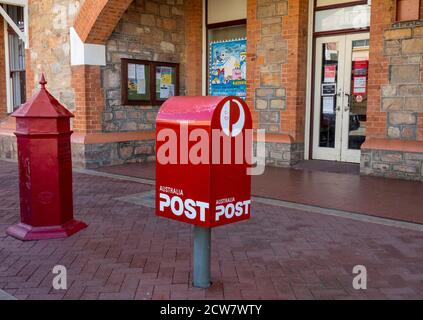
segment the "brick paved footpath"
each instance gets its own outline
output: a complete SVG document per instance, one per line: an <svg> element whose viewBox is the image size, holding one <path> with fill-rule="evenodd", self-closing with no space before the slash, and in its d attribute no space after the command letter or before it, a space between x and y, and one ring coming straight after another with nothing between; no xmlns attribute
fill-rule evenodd
<svg viewBox="0 0 423 320"><path fill-rule="evenodd" d="M423 298L423 232L313 213L258 203L253 204L253 215L250 221L213 229L212 260L212 274L213 286L206 290L191 287L191 226L155 217L153 209L116 200L118 197L150 191L153 187L134 182L81 174L74 174L74 188L75 216L90 224L87 229L67 239L32 242L21 242L5 235L5 228L19 220L16 163L0 162L0 288L19 299L379 299L384 298L395 299ZM68 291L52 290L53 267L59 264L68 267ZM368 274L368 290L356 291L352 287L354 265L366 265Z"/></svg>

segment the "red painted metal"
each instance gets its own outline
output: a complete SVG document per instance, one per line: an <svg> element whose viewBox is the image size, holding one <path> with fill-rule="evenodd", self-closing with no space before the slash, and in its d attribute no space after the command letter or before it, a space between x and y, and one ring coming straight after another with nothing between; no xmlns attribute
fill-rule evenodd
<svg viewBox="0 0 423 320"><path fill-rule="evenodd" d="M46 82L43 75L40 79L41 89L32 99L20 107L12 116L16 117L16 131L18 151L21 222L7 229L7 234L22 240L37 240L67 237L88 226L84 223L73 219L72 166L70 137L72 133L70 129L70 118L74 116L54 98L45 88Z"/></svg>
<svg viewBox="0 0 423 320"><path fill-rule="evenodd" d="M166 101L159 111L156 124L156 130L157 136L163 129L171 129L176 133L178 161L176 164L161 164L158 156L156 162L156 215L204 227L214 227L249 219L251 211L251 176L247 175L247 170L250 166L251 160L251 153L245 154L241 163L235 164L235 142L238 137L233 137L232 133L222 137L230 140L231 150L231 164L215 164L212 160L213 147L212 142L212 130L222 130L222 112L226 112L227 118L231 132L235 129L233 125L244 115L244 121L240 135L243 139L244 151L252 147L252 134L246 134L246 129L252 129L252 119L248 106L242 99L235 97L208 97L173 97ZM203 129L208 135L208 163L194 164L188 158L188 163L180 160L184 157L181 151L181 136L185 135L180 126L181 123L185 123L188 137L195 129ZM162 141L156 140L156 153L166 144L168 140ZM198 143L199 139L188 140L188 151ZM222 161L223 144L221 140L220 149ZM222 209L227 210L228 215L220 214ZM182 202L184 209L179 208Z"/></svg>

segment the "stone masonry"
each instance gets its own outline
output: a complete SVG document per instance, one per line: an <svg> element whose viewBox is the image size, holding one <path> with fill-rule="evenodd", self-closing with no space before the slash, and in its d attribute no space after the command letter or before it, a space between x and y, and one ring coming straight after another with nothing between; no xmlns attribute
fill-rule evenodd
<svg viewBox="0 0 423 320"><path fill-rule="evenodd" d="M257 0L257 5L256 18L261 25L260 36L256 46L257 59L259 66L259 84L255 90L255 108L258 113L259 128L264 129L269 133L276 133L280 132L281 110L285 110L286 106L285 100L286 96L286 92L281 83L282 77L282 64L287 61L287 43L282 36L282 17L288 14L288 1L270 0Z"/></svg>
<svg viewBox="0 0 423 320"><path fill-rule="evenodd" d="M290 144L286 143L282 143L266 142L265 151L266 149L266 165L270 166L281 167L289 167L294 165L303 159L304 151L304 144L300 143L294 143Z"/></svg>
<svg viewBox="0 0 423 320"><path fill-rule="evenodd" d="M361 173L366 174L390 178L399 178L408 180L423 181L423 153L416 153L381 150L373 150L363 149L361 156Z"/></svg>
<svg viewBox="0 0 423 320"><path fill-rule="evenodd" d="M389 84L381 87L382 105L382 111L387 112L387 134L388 138L405 140L416 140L418 133L418 114L423 112L423 84L421 80L421 76L423 49L423 26L415 23L410 26L399 24L390 29L385 31L384 35L385 41L384 46L385 54L389 59Z"/></svg>
<svg viewBox="0 0 423 320"><path fill-rule="evenodd" d="M40 74L44 73L48 82L48 88L53 95L65 106L73 111L75 108L75 94L71 84L70 45L70 36L69 29L73 24L74 19L85 0L51 0L47 1L29 1L30 50L26 50L27 92L27 96L30 97L37 91Z"/></svg>
<svg viewBox="0 0 423 320"><path fill-rule="evenodd" d="M423 83L422 79L423 51L423 21L395 23L384 32L384 55L388 60L388 84L381 86L380 94L381 98L381 111L386 114L386 137L391 140L416 141L423 141L423 121ZM423 180L423 153L366 149L362 149L361 168L362 174L368 174L393 178L400 178L414 180Z"/></svg>
<svg viewBox="0 0 423 320"><path fill-rule="evenodd" d="M105 109L103 115L103 132L114 132L147 131L155 129L155 122L159 106L124 106L121 102L121 59L125 58L180 63L180 95L185 93L185 23L184 0L172 1L173 5L167 0L141 0L133 2L123 16L106 44L107 56L107 65L102 71L102 78L105 95Z"/></svg>
<svg viewBox="0 0 423 320"><path fill-rule="evenodd" d="M101 129L102 133L151 131L155 129L155 123L159 106L130 106L122 105L121 98L121 59L125 58L180 63L180 94L185 94L185 52L186 48L185 29L185 5L183 0L168 1L164 0L139 0L133 2L125 12L106 43L106 53L107 65L101 68L101 83L104 94L104 108L102 112ZM155 159L155 142L151 140L143 141L128 141L83 145L73 144L74 166L90 168L128 163L151 161Z"/></svg>
<svg viewBox="0 0 423 320"><path fill-rule="evenodd" d="M72 144L72 150L73 164L75 167L91 169L105 166L118 165L130 163L138 163L150 161L154 161L155 157L155 140L147 140L145 141L132 141L111 143L99 144Z"/></svg>
<svg viewBox="0 0 423 320"><path fill-rule="evenodd" d="M257 0L249 2L249 7L255 6L254 10L249 10L247 33L250 57L249 61L249 80L253 89L252 93L247 93L247 102L254 106L253 112L255 127L266 130L266 134L289 135L292 139L293 143L273 142L266 142L266 164L272 166L291 166L303 159L304 155L303 133L299 133L297 129L297 113L304 112L305 104L305 97L299 96L295 99L291 99L295 94L302 95L305 91L300 84L306 80L302 73L305 65L299 61L299 51L306 52L306 48L302 47L303 38L307 33L301 29L307 27L302 21L303 16L307 16L307 11L295 1L282 0Z"/></svg>

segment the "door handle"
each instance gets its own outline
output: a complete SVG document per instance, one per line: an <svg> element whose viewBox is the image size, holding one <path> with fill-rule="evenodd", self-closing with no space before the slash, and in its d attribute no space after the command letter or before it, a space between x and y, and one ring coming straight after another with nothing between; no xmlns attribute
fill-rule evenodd
<svg viewBox="0 0 423 320"><path fill-rule="evenodd" d="M352 96L348 93L344 92L344 94L347 98L347 105L344 109L344 111L349 111L350 109L351 104L351 100Z"/></svg>

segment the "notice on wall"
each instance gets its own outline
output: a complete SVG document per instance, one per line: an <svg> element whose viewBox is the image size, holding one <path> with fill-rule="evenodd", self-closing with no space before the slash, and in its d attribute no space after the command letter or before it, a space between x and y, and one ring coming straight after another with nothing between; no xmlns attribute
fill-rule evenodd
<svg viewBox="0 0 423 320"><path fill-rule="evenodd" d="M134 64L128 64L128 78L131 79L135 79L136 77L136 65Z"/></svg>
<svg viewBox="0 0 423 320"><path fill-rule="evenodd" d="M335 83L336 79L336 67L338 67L334 64L330 65L325 65L324 68L324 78L323 82L326 83Z"/></svg>
<svg viewBox="0 0 423 320"><path fill-rule="evenodd" d="M148 69L144 64L128 63L127 68L128 85L127 90L128 100L144 100L149 98L149 92L147 89L148 84L148 80L145 73L148 73Z"/></svg>
<svg viewBox="0 0 423 320"><path fill-rule="evenodd" d="M146 94L146 89L145 70L145 66L143 65L136 65L136 70L137 88L137 93L142 95Z"/></svg>
<svg viewBox="0 0 423 320"><path fill-rule="evenodd" d="M324 96L322 102L322 103L323 114L333 114L334 112L334 107L335 97L333 96Z"/></svg>
<svg viewBox="0 0 423 320"><path fill-rule="evenodd" d="M156 91L158 95L159 99L167 99L175 95L175 86L173 82L174 68L170 67L162 66L157 68L156 77L156 82L157 80L156 87Z"/></svg>

